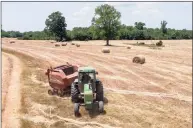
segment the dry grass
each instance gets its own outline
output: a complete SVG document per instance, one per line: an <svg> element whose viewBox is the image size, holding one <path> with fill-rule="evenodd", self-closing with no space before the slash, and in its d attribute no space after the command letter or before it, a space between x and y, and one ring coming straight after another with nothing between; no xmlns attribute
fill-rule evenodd
<svg viewBox="0 0 193 128"><path fill-rule="evenodd" d="M54 96L48 96L47 91L49 88L42 83L35 83L30 76L35 74L37 80L46 82L47 80L43 72L39 72L36 68L38 67L44 70L44 60L37 61L37 59L31 58L24 58L30 62L26 62L26 70L25 77L23 77L25 84L24 99L26 108L25 113L32 116L42 116L49 119L51 118L43 115L37 110L38 106L48 114L50 106L55 107L51 110L51 114L55 114L61 117L73 119L77 121L86 121L88 122L93 121L114 126L123 127L159 127L192 128L192 104L185 101L173 98L148 96L132 94L119 94L110 92L105 90L105 97L109 100L105 105L106 115L97 115L91 118L89 114L82 106L81 111L82 117L77 119L73 115L73 104L71 103L69 98L62 98ZM124 85L124 90L135 90L136 93L142 91L142 92L146 91L150 94L155 91L159 92L163 91L166 93L171 94L178 91L183 93L185 95L190 96L188 91L191 86L188 78L190 76L186 74L184 66L188 67L190 63L188 58L187 51L191 51L192 45L184 46L184 42L179 43L177 47L173 42L165 44L171 46L161 50L165 53L154 54L161 51L154 51L144 47L137 47L133 46L134 48L130 50L125 49L125 47L110 47L113 50L112 57L111 54L105 55L101 54L101 49L106 42L99 43L93 42L89 42L90 46L81 44L81 48L77 49L76 53L68 53L65 57L64 52L68 52L68 48L64 51L59 49L55 50L55 49L52 50L47 47L36 49L40 54L40 50L53 51L54 55L62 59L69 56L74 58L76 60L88 64L88 60L96 62L97 63L91 63L98 69L100 76L99 76L103 82L105 87L117 88L119 89ZM131 62L132 58L138 52L146 56L148 63L144 65L143 70L141 66L135 65ZM49 127L77 127L76 124L69 124L64 121L60 120L54 123ZM188 61L180 67L176 64L181 62L183 59ZM34 121L28 121L24 123L33 126ZM174 58L178 52L173 51L180 51L179 57L180 58ZM120 45L120 42L112 41L112 44ZM167 71L168 70L172 72L171 77ZM186 58L180 55L186 53ZM159 80L156 81L156 76L159 75ZM28 46L23 46L31 49L35 46L26 47ZM149 81L148 86L146 86L147 81ZM170 86L166 83L171 82ZM183 85L183 84L179 82L188 83ZM112 80L110 76L115 77ZM176 80L172 82L171 78ZM157 66L160 71L157 71ZM180 76L179 72L183 74ZM80 41L75 43L81 43ZM49 47L52 47L51 43ZM82 53L83 50L86 53ZM82 58L86 56L86 59ZM164 80L160 79L164 77ZM54 57L50 59L55 59ZM172 52L172 54L168 54Z"/></svg>
<svg viewBox="0 0 193 128"><path fill-rule="evenodd" d="M3 52L7 52L8 53L13 54L20 58L24 64L23 71L21 75L22 79L21 77L22 84L23 86L21 91L22 95L21 100L21 109L20 111L22 115L29 114L31 110L30 109L30 108L32 105L30 101L34 101L35 100L34 97L39 94L40 91L42 93L46 91L44 89L40 89L37 85L37 84L33 82L30 78L30 76L34 73L38 76L40 81L46 81L46 77L43 74L43 72L37 72L37 67L43 67L42 63L39 63L38 61L31 57L18 52L5 49L2 49ZM26 128L26 126L33 128L36 128L37 125L32 122L30 122L27 120L22 119L21 122L21 126L22 128ZM43 127L43 125L39 125L40 128L40 126ZM38 98L39 100L39 95Z"/></svg>

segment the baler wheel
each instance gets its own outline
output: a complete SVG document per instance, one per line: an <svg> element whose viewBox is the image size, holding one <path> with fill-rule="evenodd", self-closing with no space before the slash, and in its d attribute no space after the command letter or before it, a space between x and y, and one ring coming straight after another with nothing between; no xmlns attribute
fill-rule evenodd
<svg viewBox="0 0 193 128"><path fill-rule="evenodd" d="M51 95L53 95L53 91L52 90L48 90L48 94Z"/></svg>
<svg viewBox="0 0 193 128"><path fill-rule="evenodd" d="M53 89L53 95L56 95L54 94L58 95L58 90L57 89Z"/></svg>
<svg viewBox="0 0 193 128"><path fill-rule="evenodd" d="M59 90L58 92L58 96L63 97L64 95L64 94L63 90Z"/></svg>

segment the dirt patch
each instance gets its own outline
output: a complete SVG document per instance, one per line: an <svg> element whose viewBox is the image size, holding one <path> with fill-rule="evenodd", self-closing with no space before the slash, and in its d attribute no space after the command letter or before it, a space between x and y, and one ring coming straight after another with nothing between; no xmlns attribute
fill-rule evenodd
<svg viewBox="0 0 193 128"><path fill-rule="evenodd" d="M6 97L4 103L4 109L2 119L2 127L7 127L11 128L20 127L20 122L18 117L19 117L20 102L21 98L20 92L21 84L20 79L20 75L22 71L22 64L19 59L14 56L9 54L3 53L3 54L7 56L10 60L8 65L12 65L12 67L10 71L10 77L4 77L4 81L10 81L8 82L3 82L7 84L7 92Z"/></svg>

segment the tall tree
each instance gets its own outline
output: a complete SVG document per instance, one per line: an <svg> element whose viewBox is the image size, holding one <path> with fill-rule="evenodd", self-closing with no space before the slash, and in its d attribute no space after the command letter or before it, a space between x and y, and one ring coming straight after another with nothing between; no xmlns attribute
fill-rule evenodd
<svg viewBox="0 0 193 128"><path fill-rule="evenodd" d="M143 30L145 25L145 23L141 22L135 22L135 27L139 30Z"/></svg>
<svg viewBox="0 0 193 128"><path fill-rule="evenodd" d="M167 32L167 27L166 29L167 22L163 20L162 22L161 20L161 30L164 36Z"/></svg>
<svg viewBox="0 0 193 128"><path fill-rule="evenodd" d="M65 22L65 17L63 17L61 12L57 11L58 12L53 12L53 13L49 15L45 22L46 26L46 28L45 29L49 31L56 37L58 41L62 41L65 37L66 39L66 28L67 24Z"/></svg>
<svg viewBox="0 0 193 128"><path fill-rule="evenodd" d="M109 40L116 36L118 33L118 32L120 25L120 21L119 21L121 16L120 12L117 11L114 7L107 4L103 4L105 5L98 6L95 10L95 15L92 20L92 24L96 29L100 31L99 33L103 35L105 37L106 41L106 45L109 45Z"/></svg>

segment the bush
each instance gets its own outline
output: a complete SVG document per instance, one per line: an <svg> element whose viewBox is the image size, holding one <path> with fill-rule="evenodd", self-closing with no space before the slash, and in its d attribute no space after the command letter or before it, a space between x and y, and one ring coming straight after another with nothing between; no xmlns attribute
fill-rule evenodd
<svg viewBox="0 0 193 128"><path fill-rule="evenodd" d="M23 40L30 40L30 37L26 36L25 37L24 35Z"/></svg>
<svg viewBox="0 0 193 128"><path fill-rule="evenodd" d="M23 40L23 38L21 37L16 38L19 40Z"/></svg>

